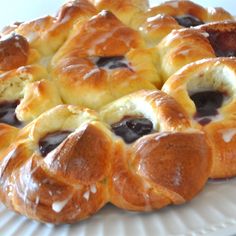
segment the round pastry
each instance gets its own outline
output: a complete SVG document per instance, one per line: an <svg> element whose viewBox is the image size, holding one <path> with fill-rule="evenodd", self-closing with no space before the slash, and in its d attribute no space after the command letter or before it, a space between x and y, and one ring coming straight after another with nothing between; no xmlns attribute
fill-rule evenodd
<svg viewBox="0 0 236 236"><path fill-rule="evenodd" d="M2 73L0 79L0 133L1 137L0 148L0 153L13 142L20 128L21 128L33 120L39 115L45 111L61 103L61 100L57 90L51 81L47 80L48 75L44 69L38 66L25 66L8 72Z"/></svg>
<svg viewBox="0 0 236 236"><path fill-rule="evenodd" d="M197 61L184 67L175 74L169 78L163 87L163 91L167 92L179 102L186 111L191 119L194 127L198 128L206 133L208 141L212 149L213 155L213 162L210 177L213 178L224 178L231 177L236 175L236 135L236 118L235 114L236 108L236 102L235 98L236 90L235 84L236 78L236 60L233 58L216 58Z"/></svg>
<svg viewBox="0 0 236 236"><path fill-rule="evenodd" d="M132 20L136 17L140 15L144 14L145 10L147 10L149 5L148 0L115 0L117 1L109 0L90 0L88 1L92 2L99 11L106 10L110 11L111 12L117 16L122 22L132 27Z"/></svg>
<svg viewBox="0 0 236 236"><path fill-rule="evenodd" d="M56 51L64 42L67 38L73 26L77 21L89 18L97 13L96 9L89 1L85 0L71 0L62 6L58 13L55 17L49 16L44 17L28 22L18 23L12 27L7 27L3 30L2 35L15 34L20 38L20 43L24 45L27 41L30 46L32 53L31 59L28 64L37 62L47 66L49 62L51 57ZM25 51L25 46L21 46ZM0 49L1 47L1 40L0 42ZM0 61L1 59L1 53L0 55ZM23 60L23 57L20 59Z"/></svg>
<svg viewBox="0 0 236 236"><path fill-rule="evenodd" d="M236 55L236 21L226 21L224 22L217 22L206 24L196 27L190 29L186 29L174 30L169 34L158 44L157 48L160 56L161 66L161 72L164 80L165 80L183 66L195 61L206 58L223 57Z"/></svg>
<svg viewBox="0 0 236 236"><path fill-rule="evenodd" d="M186 29L174 30L163 39L157 46L158 51L160 58L160 68L162 77L164 81L165 81L173 74L185 65L198 60L205 58L214 58L215 54L213 49L208 40L208 34L204 31L191 28L192 29Z"/></svg>
<svg viewBox="0 0 236 236"><path fill-rule="evenodd" d="M96 113L92 111L69 105L60 105L45 113L40 116L21 131L17 139L2 156L0 168L1 183L0 194L1 199L7 207L16 211L33 219L51 223L74 222L88 217L98 211L108 200L106 181L109 170L112 144L110 139L106 132L106 128L101 122L97 121Z"/></svg>
<svg viewBox="0 0 236 236"><path fill-rule="evenodd" d="M159 5L149 9L145 14L140 15L133 20L136 21L136 25L139 25L139 29L142 33L149 45L155 45L165 36L170 33L173 29L188 28L194 26L201 25L205 23L216 21L233 20L233 16L222 8L205 8L191 1L185 0L175 0L171 1L167 1Z"/></svg>
<svg viewBox="0 0 236 236"><path fill-rule="evenodd" d="M10 35L5 36L7 37L0 37L0 71L6 71L14 69L27 64L28 58L29 49L29 45L26 39L20 35L12 34Z"/></svg>
<svg viewBox="0 0 236 236"><path fill-rule="evenodd" d="M70 105L60 105L44 113L27 126L21 130L16 140L2 155L0 162L0 179L1 183L0 194L1 199L7 207L31 218L45 222L57 223L74 222L84 219L95 213L108 201L124 209L144 211L163 207L169 204L180 204L193 198L203 187L208 178L211 165L211 152L207 144L203 133L190 128L189 120L183 110L175 100L161 91L140 91L122 98L102 108L99 114L91 110Z"/></svg>
<svg viewBox="0 0 236 236"><path fill-rule="evenodd" d="M5 111L0 119L0 122L4 123L18 127L21 127L33 120L42 113L47 110L57 105L62 103L61 99L57 90L52 81L48 80L48 75L45 69L39 66L35 65L30 66L19 67L18 69L7 72L1 74L0 87L0 95L1 111ZM5 114L8 110L8 108L10 113Z"/></svg>
<svg viewBox="0 0 236 236"><path fill-rule="evenodd" d="M160 87L161 81L156 66L157 58L156 51L143 48L143 41L137 32L123 25L111 12L103 11L89 20L85 23L74 28L74 32L71 36L60 49L54 57L52 61L52 73L54 82L57 84L62 98L66 103L85 106L90 108L97 109L106 104L124 95L140 89L154 89L155 86Z"/></svg>
<svg viewBox="0 0 236 236"><path fill-rule="evenodd" d="M203 133L190 129L190 123L184 111L174 99L160 91L144 91L142 90L126 96L100 109L100 115L105 122L109 124L113 133L114 147L114 154L111 159L111 167L108 188L110 196L110 201L117 206L125 209L143 211L160 208L169 204L179 204L191 199L201 190L208 178L211 165L211 152L207 144Z"/></svg>
<svg viewBox="0 0 236 236"><path fill-rule="evenodd" d="M233 17L222 9L208 10L189 1L170 1L149 10L146 0L73 0L63 5L56 17L49 16L28 22L15 24L4 29L0 34L0 198L8 208L34 219L57 224L75 222L89 217L109 202L123 209L142 211L157 209L170 204L180 204L190 200L203 188L209 176L216 178L230 177L236 175L234 156L236 128L234 124L234 79L236 71L236 60L224 58L199 61L180 70L166 82L163 89L174 97L157 90L169 76L184 65L203 58L226 56L235 56L235 22L213 23L186 29L181 28L190 26L186 21L194 25ZM179 30L174 30L152 49L149 43L153 44L174 28ZM144 35L137 30L139 26Z"/></svg>
<svg viewBox="0 0 236 236"><path fill-rule="evenodd" d="M226 22L217 22L211 23L197 27L198 28L207 32L208 35L208 39L211 45L214 50L216 56L219 57L232 57L232 56L236 57L236 22L234 21L228 21Z"/></svg>

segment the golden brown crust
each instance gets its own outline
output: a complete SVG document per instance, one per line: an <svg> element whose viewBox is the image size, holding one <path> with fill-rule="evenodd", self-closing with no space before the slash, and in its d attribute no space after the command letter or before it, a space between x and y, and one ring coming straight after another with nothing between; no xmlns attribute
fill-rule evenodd
<svg viewBox="0 0 236 236"><path fill-rule="evenodd" d="M148 10L147 0L72 0L63 5L55 17L48 16L28 22L15 24L4 29L0 34L0 109L4 109L0 113L0 199L8 208L34 219L55 224L76 222L88 218L109 202L123 209L139 211L147 211L161 208L170 204L181 204L192 199L203 187L209 176L215 178L230 177L236 175L235 160L236 131L235 122L235 95L236 62L233 58L216 59L217 51L211 40L212 35L223 34L223 39L218 40L222 51L236 52L235 41L228 37L228 33L235 35L235 22L231 21L206 24L195 28L185 29L177 23L177 16L189 14L205 22L232 19L231 15L222 9L206 9L190 1L169 1ZM219 116L203 127L196 118L196 108L190 96L196 89L222 89L229 98L219 110ZM21 125L6 125L4 119L8 119L8 114ZM163 90L172 95L172 97L155 88L161 88L163 81L178 70L165 84ZM215 59L200 61L196 60L210 57Z"/></svg>
<svg viewBox="0 0 236 236"><path fill-rule="evenodd" d="M14 25L5 28L0 34L0 36L4 37L8 37L13 34L20 35L19 37L23 38L27 41L29 49L25 55L25 57L21 56L20 58L16 55L17 51L15 50L14 55L12 52L11 64L10 63L6 69L13 69L18 67L22 65L26 65L37 63L41 64L46 67L47 67L51 59L51 58L68 37L75 23L91 17L97 13L96 9L89 1L85 0L71 0L63 5L56 16L48 16L27 22L17 23ZM20 50L21 54L24 51ZM19 47L17 49L19 52ZM9 66L12 65L11 68ZM1 57L0 60L1 63Z"/></svg>
<svg viewBox="0 0 236 236"><path fill-rule="evenodd" d="M161 70L164 81L165 81L173 74L185 65L198 60L205 58L211 58L215 57L215 53L213 49L208 40L208 34L204 31L195 29L191 28L193 29L188 29L174 30L163 39L157 46L158 51L160 56L161 66ZM201 50L198 49L201 48Z"/></svg>
<svg viewBox="0 0 236 236"><path fill-rule="evenodd" d="M86 0L72 0L62 6L58 13L56 17L47 16L43 18L37 19L33 21L20 24L18 28L14 31L23 36L29 41L31 47L37 49L41 54L46 55L50 55L56 51L62 44L66 39L75 22L80 19L80 20L86 18L90 17L96 13L96 9Z"/></svg>
<svg viewBox="0 0 236 236"><path fill-rule="evenodd" d="M18 135L19 129L7 124L0 123L0 137L1 135L0 144L0 154L2 154L3 153L5 149L9 147L9 145L13 143L17 135Z"/></svg>
<svg viewBox="0 0 236 236"><path fill-rule="evenodd" d="M202 133L189 130L190 124L184 111L173 98L160 91L147 91L143 90L124 97L106 106L98 113L91 110L69 105L60 105L44 113L20 131L16 141L2 154L0 172L2 187L0 191L0 196L5 205L12 209L33 219L51 223L73 222L84 219L95 213L108 201L124 209L144 211L161 208L169 204L179 204L191 199L202 189L208 177L211 163L211 158L209 148ZM137 115L146 117L152 121L154 126L154 132L140 138L129 146L120 138L111 132L111 125L125 116L135 116ZM68 137L46 155L41 154L39 147L40 140L46 135L58 131L71 131ZM201 178L196 178L196 173L201 173ZM154 174L154 167L160 175ZM168 177L164 181L160 176ZM113 109L117 113L110 113ZM150 113L145 113L145 108Z"/></svg>
<svg viewBox="0 0 236 236"><path fill-rule="evenodd" d="M143 41L137 32L129 28L122 23L110 12L103 11L89 20L80 27L75 29L71 36L55 55L52 61L52 72L54 81L56 82L63 99L66 103L86 106L90 108L97 109L119 97L140 89L153 89L161 86L161 81L156 65L158 59L155 52L148 49L142 48ZM113 57L117 57L119 62L113 65ZM97 63L100 59L107 61L101 65ZM110 62L113 67L113 68L108 67ZM96 103L93 102L96 98Z"/></svg>
<svg viewBox="0 0 236 236"><path fill-rule="evenodd" d="M211 153L210 149L206 143L204 135L200 133L199 134L193 133L167 133L163 132L152 136L146 140L141 140L135 145L136 153L135 167L140 175L158 187L166 189L166 195L171 199L173 203L181 203L184 201L192 199L196 194L197 192L201 190L203 185L204 185L211 167Z"/></svg>
<svg viewBox="0 0 236 236"><path fill-rule="evenodd" d="M102 11L97 15L84 22L85 21L79 22L75 26L71 35L65 43L55 55L52 63L55 65L60 58L66 58L70 56L84 57L93 56L112 56L123 55L127 53L131 48L136 48L143 47L144 43L142 39L136 31L131 29L123 24L110 12L106 11Z"/></svg>
<svg viewBox="0 0 236 236"><path fill-rule="evenodd" d="M132 27L132 19L139 15L142 15L149 5L147 0L118 0L114 1L110 0L88 0L93 3L99 11L103 10L107 10L112 12L114 14L124 23Z"/></svg>
<svg viewBox="0 0 236 236"><path fill-rule="evenodd" d="M152 121L154 128L161 131L182 130L190 128L190 124L187 116L184 110L177 104L175 100L168 96L164 93L158 90L151 91L141 90L125 96L103 107L100 111L100 115L102 120L109 124L113 124L120 121L123 117L136 116L146 117Z"/></svg>
<svg viewBox="0 0 236 236"><path fill-rule="evenodd" d="M62 102L56 87L51 81L47 80L48 76L47 71L43 67L34 65L30 66L21 67L15 70L10 71L6 72L1 75L0 86L0 101L10 101L19 100L20 104L16 108L16 115L19 120L25 123L27 123L31 121L45 111L57 105L62 103Z"/></svg>
<svg viewBox="0 0 236 236"><path fill-rule="evenodd" d="M208 59L199 61L188 65L169 78L163 87L163 90L175 98L192 118L193 125L205 132L213 152L213 163L210 177L215 178L222 178L231 177L236 175L235 167L234 167L236 160L234 157L235 148L231 148L235 145L234 133L235 127L235 115L234 113L236 105L234 96L235 92L236 66L236 62L234 58L216 58L214 59ZM203 90L224 91L229 95L229 101L222 105L218 110L218 115L208 124L204 126L199 125L197 121L193 119L196 112L196 108L189 94L193 91L205 91Z"/></svg>
<svg viewBox="0 0 236 236"><path fill-rule="evenodd" d="M9 148L9 152L2 158L0 171L2 184L1 198L8 207L28 216L28 217L42 221L57 223L77 221L88 217L93 214L107 202L107 189L103 182L109 169L110 163L109 159L111 155L111 141L102 124L96 123L96 114L87 110L82 110L76 107L70 106L58 106L58 107L44 114L24 129L21 132L16 142ZM40 155L38 148L38 143L43 134L56 130L64 130L62 129L71 130L72 134L53 151L44 158ZM49 127L43 122L45 118L54 120L54 127Z"/></svg>
<svg viewBox="0 0 236 236"><path fill-rule="evenodd" d="M56 67L54 71L54 79L57 84L59 88L60 93L63 99L66 103L73 104L81 105L95 109L99 109L103 105L107 104L115 99L120 97L131 92L144 88L149 89L153 89L156 87L151 83L144 79L136 72L128 68L119 68L111 70L97 67L90 59L82 58L75 58L75 57L67 60L63 60L61 64ZM97 101L94 104L94 98ZM116 87L112 86L116 83Z"/></svg>
<svg viewBox="0 0 236 236"><path fill-rule="evenodd" d="M195 131L191 131L188 119L183 110L175 100L161 91L139 91L118 100L104 107L100 112L101 118L109 124L113 124L123 119L123 117L142 117L150 119L153 124L154 130L152 134L147 135L128 145L121 139L116 140L114 146L114 155L112 160L109 184L111 202L116 205L124 209L144 211L154 209L158 209L169 204L179 204L191 199L201 190L208 178L211 166L211 151L206 142L204 134ZM197 177L201 172L201 178Z"/></svg>
<svg viewBox="0 0 236 236"><path fill-rule="evenodd" d="M29 45L26 39L20 35L13 34L6 37L4 37L0 38L0 71L6 71L10 70L26 65L28 59Z"/></svg>
<svg viewBox="0 0 236 236"><path fill-rule="evenodd" d="M186 29L174 30L163 39L157 46L160 56L162 75L164 80L165 80L183 66L195 61L206 58L223 57L228 57L236 55L236 45L235 47L236 39L236 23L233 21L226 21L224 22L214 22L191 28L192 29ZM201 50L198 50L200 46ZM166 63L167 60L170 63Z"/></svg>
<svg viewBox="0 0 236 236"><path fill-rule="evenodd" d="M154 45L158 43L165 36L175 29L179 29L184 27L179 24L175 18L175 17L179 17L189 15L195 17L204 23L216 21L233 20L233 16L222 8L205 8L191 1L181 0L175 0L171 1L167 1L155 7L151 8L144 14L140 15L134 19L135 25L138 25L139 29L142 33L149 44Z"/></svg>

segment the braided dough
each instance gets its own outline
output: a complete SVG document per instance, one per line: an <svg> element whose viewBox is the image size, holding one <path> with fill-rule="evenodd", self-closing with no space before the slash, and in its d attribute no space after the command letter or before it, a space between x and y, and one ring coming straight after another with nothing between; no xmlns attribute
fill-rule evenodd
<svg viewBox="0 0 236 236"><path fill-rule="evenodd" d="M232 20L233 16L222 8L215 8L211 7L209 8L205 8L191 1L185 0L173 0L171 1L167 1L155 7L150 8L144 14L140 15L134 19L135 23L132 24L137 25L142 33L148 44L155 45L159 42L174 29L179 29L187 27L195 26L211 22L228 20Z"/></svg>
<svg viewBox="0 0 236 236"><path fill-rule="evenodd" d="M234 148L236 144L236 135L235 111L236 105L235 96L236 86L235 88L236 72L236 60L233 58L214 58L216 59L201 60L196 63L190 64L183 68L177 73L170 77L163 87L163 90L172 96L181 104L192 119L193 124L205 132L213 152L213 162L210 177L215 178L224 178L231 177L236 175L236 149ZM209 97L201 101L201 97L197 98L195 95L195 103L193 95L201 93L202 92L208 92L205 96ZM220 92L223 96L220 100L220 94L216 96L211 92Z"/></svg>
<svg viewBox="0 0 236 236"><path fill-rule="evenodd" d="M20 131L18 137L5 153L5 157L1 161L0 173L2 186L0 190L1 199L8 207L37 220L56 223L72 222L84 219L95 213L108 201L124 209L137 210L146 210L157 209L170 204L179 204L191 199L202 189L208 177L211 165L211 152L205 140L204 134L190 129L190 122L180 106L170 97L159 91L141 91L122 98L103 108L99 114L90 110L70 105L60 105L44 113ZM118 136L114 135L111 129L111 124L118 122L127 116L134 117L145 117L150 119L153 123L154 128L151 134L147 135L128 145ZM51 151L44 149L42 144L45 136L51 135L59 142L60 136L54 136L59 132L65 132L69 133L59 145ZM149 113L146 113L140 103L149 107ZM166 154L162 155L165 149ZM115 112L111 113L114 108Z"/></svg>
<svg viewBox="0 0 236 236"><path fill-rule="evenodd" d="M234 79L236 75L235 44L236 27L231 14L220 8L206 9L190 1L169 1L150 9L146 0L73 0L64 4L56 16L48 16L28 22L16 23L3 29L0 36L0 199L9 208L32 219L58 224L76 222L91 216L109 202L120 208L136 211L148 211L161 208L171 204L181 204L194 198L203 188L209 177L216 178L232 177L236 175L235 151L235 118ZM226 55L233 58L217 58Z"/></svg>
<svg viewBox="0 0 236 236"><path fill-rule="evenodd" d="M161 59L161 65L162 75L165 80L183 66L195 61L206 58L221 57L225 57L236 56L236 21L225 21L223 22L217 22L206 24L188 29L174 30L163 39L157 46ZM169 64L164 62L169 61ZM200 46L201 50L198 50Z"/></svg>

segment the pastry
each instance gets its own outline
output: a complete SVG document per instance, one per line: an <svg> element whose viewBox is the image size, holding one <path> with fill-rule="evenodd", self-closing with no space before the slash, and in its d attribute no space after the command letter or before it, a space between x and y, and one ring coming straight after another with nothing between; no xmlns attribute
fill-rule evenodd
<svg viewBox="0 0 236 236"><path fill-rule="evenodd" d="M198 28L205 31L208 35L208 39L211 45L214 50L216 56L219 57L236 57L236 22L234 21L225 21L223 22L217 22L211 23L197 27Z"/></svg>
<svg viewBox="0 0 236 236"><path fill-rule="evenodd" d="M69 223L84 219L97 212L101 207L110 202L124 209L143 211L161 208L169 204L180 204L193 198L203 187L208 178L211 165L211 152L207 144L203 133L190 128L190 123L186 115L174 99L159 91L139 91L114 102L102 108L99 113L88 109L70 105L60 105L44 113L20 131L16 140L2 155L0 165L1 186L0 191L1 200L10 208L33 219L54 223ZM140 103L149 107L148 114ZM162 150L166 150L164 156Z"/></svg>
<svg viewBox="0 0 236 236"><path fill-rule="evenodd" d="M2 141L0 145L0 152L11 143L20 129L26 125L36 117L45 111L57 105L62 103L62 102L57 90L54 85L51 81L47 80L47 74L44 68L34 65L36 66L28 66L20 67L17 69L2 73L0 83L0 129L1 137Z"/></svg>
<svg viewBox="0 0 236 236"><path fill-rule="evenodd" d="M155 51L144 48L144 43L138 32L126 26L122 23L111 13L107 11L103 11L82 24L75 26L71 35L65 43L57 52L52 60L52 69L53 79L60 91L62 97L65 102L71 104L82 105L93 109L97 109L115 99L132 92L142 89L155 89L155 86L160 88L162 82L157 69L155 65L158 61ZM96 98L96 103L93 102Z"/></svg>
<svg viewBox="0 0 236 236"><path fill-rule="evenodd" d="M223 22L217 22L206 24L188 29L174 30L163 39L157 46L160 57L161 65L161 70L162 78L165 80L179 69L185 65L190 63L204 58L225 57L236 56L236 49L235 45L236 39L236 21L225 21ZM167 60L170 63L166 63Z"/></svg>
<svg viewBox="0 0 236 236"><path fill-rule="evenodd" d="M41 63L44 67L48 65L52 56L64 42L68 36L73 26L77 21L89 18L96 14L97 12L96 8L90 3L86 0L71 0L64 4L61 8L58 13L55 17L49 16L44 17L31 21L18 23L12 27L5 27L0 35L4 36L5 35L13 34L20 35L21 41L27 41L29 45L32 52L31 60L28 59L28 64L35 63Z"/></svg>
<svg viewBox="0 0 236 236"><path fill-rule="evenodd" d="M115 141L114 146L115 151L111 161L110 179L108 183L110 194L110 201L117 206L125 209L143 211L158 209L169 204L180 204L192 199L195 194L202 188L207 178L211 165L211 152L205 139L204 134L191 128L189 119L174 99L159 91L140 91L124 97L102 108L100 114L103 120L110 125L114 133L120 138Z"/></svg>
<svg viewBox="0 0 236 236"><path fill-rule="evenodd" d="M229 20L233 20L233 16L222 8L216 7L218 8L209 7L211 8L205 8L191 1L185 0L173 0L164 2L157 6L151 8L143 14L138 14L140 15L133 20L137 23L133 23L134 25L138 25L141 32L149 45L156 45L164 37L168 34L174 29L187 28L200 25L211 22Z"/></svg>
<svg viewBox="0 0 236 236"><path fill-rule="evenodd" d="M89 0L90 2L94 4L98 11L107 10L111 12L117 16L122 22L130 26L131 28L133 25L133 19L143 14L148 9L149 5L148 1L146 0L118 0L114 1L110 0Z"/></svg>
<svg viewBox="0 0 236 236"><path fill-rule="evenodd" d="M26 127L22 129L16 141L6 150L5 155L1 160L0 174L1 178L1 185L0 196L2 201L10 208L33 219L53 223L72 222L84 219L93 214L107 202L107 189L104 182L108 174L109 161L112 149L111 141L102 123L98 121L96 114L92 111L69 105L60 105L44 113Z"/></svg>
<svg viewBox="0 0 236 236"><path fill-rule="evenodd" d="M4 29L0 35L0 199L8 208L35 220L57 224L76 222L87 218L99 211L106 203L111 203L122 209L137 211L148 211L161 208L171 204L181 204L194 198L203 188L209 177L216 178L230 177L236 175L236 170L231 153L234 153L234 96L235 58L216 58L220 56L235 56L235 22L231 21L205 24L186 29L178 24L183 14L191 14L203 23L217 20L232 19L231 15L222 9L211 10L205 9L189 1L170 1L149 10L147 0L126 0L122 1L98 0L74 0L64 4L55 17L48 16L28 22L16 23ZM210 108L209 118L191 99L192 94L197 102L202 90L211 89L209 97L216 101L216 107ZM165 14L160 17L164 27L159 37L165 37L156 46L156 35L158 31L143 34L141 27L145 27L145 20L152 25L159 19L159 14ZM192 81L189 87L184 84L188 80ZM203 58L215 58L201 61L196 61ZM166 80L163 91L159 91ZM177 29L169 33L173 26ZM177 14L172 13L173 8Z"/></svg>
<svg viewBox="0 0 236 236"><path fill-rule="evenodd" d="M212 149L213 162L210 177L213 178L228 178L236 175L236 151L235 147L236 143L236 121L235 110L236 106L235 97L236 63L235 58L215 58L213 59L205 59L185 66L175 74L169 78L163 87L163 90L176 99L182 106L192 120L193 126L198 128L206 133L209 143Z"/></svg>

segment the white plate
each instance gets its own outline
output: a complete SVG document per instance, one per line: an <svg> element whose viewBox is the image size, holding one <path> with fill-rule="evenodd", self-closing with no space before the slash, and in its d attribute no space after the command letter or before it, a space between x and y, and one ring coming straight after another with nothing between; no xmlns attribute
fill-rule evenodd
<svg viewBox="0 0 236 236"><path fill-rule="evenodd" d="M236 230L236 203L235 199L236 193L236 179L231 180L209 183L199 195L193 200L185 205L177 206L171 206L155 212L149 213L137 213L120 210L110 205L107 206L91 218L85 221L72 225L65 225L59 226L47 225L32 221L7 210L4 206L0 205L0 235L5 236L69 236L155 236L159 236L163 235L167 236L188 235L196 236L205 235L220 236L233 234Z"/></svg>
<svg viewBox="0 0 236 236"><path fill-rule="evenodd" d="M205 235L214 236L231 235L236 232L236 179L228 181L213 183L208 183L201 194L200 194L193 200L187 204L180 206L171 206L159 211L141 214L122 211L110 205L107 206L94 216L86 221L71 225L55 226L42 224L28 219L9 211L2 205L0 205L0 236L7 236L95 236L133 236L190 235L194 236ZM7 0L0 0L0 28L12 22L31 19L46 14L52 14L61 4L65 0ZM206 6L224 6L227 10L236 15L236 5L235 0L217 0L213 1L198 0L197 2ZM155 0L151 0L153 5L161 1Z"/></svg>

